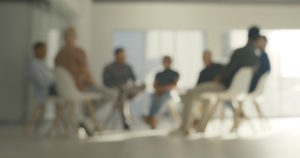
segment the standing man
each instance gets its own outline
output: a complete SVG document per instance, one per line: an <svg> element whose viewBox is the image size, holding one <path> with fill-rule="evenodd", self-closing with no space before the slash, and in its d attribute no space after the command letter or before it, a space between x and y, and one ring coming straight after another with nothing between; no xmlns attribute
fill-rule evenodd
<svg viewBox="0 0 300 158"><path fill-rule="evenodd" d="M163 59L164 71L160 72L155 76L155 80L154 85L155 92L152 96L150 111L149 115L146 117L144 117L145 122L150 125L151 128L154 129L156 128L156 124L157 124L155 117L162 107L171 97L171 91L177 87L177 83L179 79L179 73L171 69L172 60L170 56L165 56Z"/></svg>
<svg viewBox="0 0 300 158"><path fill-rule="evenodd" d="M227 64L218 77L216 77L215 81L206 83L200 84L195 88L187 92L182 98L184 104L183 115L183 122L180 128L180 131L188 135L192 122L192 111L194 102L202 93L207 92L217 92L226 90L229 87L234 76L239 69L243 67L251 67L255 68L258 63L258 59L255 53L256 47L256 43L260 35L260 31L258 27L251 27L248 32L248 40L247 45L234 51L229 63ZM206 100L201 100L201 106L208 106L209 102ZM204 130L205 128L201 129Z"/></svg>
<svg viewBox="0 0 300 158"><path fill-rule="evenodd" d="M115 105L119 110L121 114L122 121L123 127L126 131L130 129L130 125L129 125L125 116L124 109L124 105L127 99L133 99L136 95L145 89L145 85L137 85L135 84L136 78L131 67L131 66L126 63L126 54L124 49L122 48L117 48L114 53L115 57L114 61L110 64L106 66L104 70L103 77L104 85L110 88L112 88L118 90L118 97L117 101Z"/></svg>
<svg viewBox="0 0 300 158"><path fill-rule="evenodd" d="M266 36L260 36L257 43L257 47L260 51L261 53L259 55L259 66L257 71L254 75L252 79L252 80L249 92L253 92L255 89L259 80L263 74L270 71L271 69L269 58L265 50L267 45L267 41L268 41Z"/></svg>
<svg viewBox="0 0 300 158"><path fill-rule="evenodd" d="M207 82L209 82L214 81L216 77L221 71L223 67L221 64L214 63L212 60L212 55L211 51L207 50L206 49L203 53L203 61L205 65L205 67L200 73L199 78L197 82L197 85Z"/></svg>

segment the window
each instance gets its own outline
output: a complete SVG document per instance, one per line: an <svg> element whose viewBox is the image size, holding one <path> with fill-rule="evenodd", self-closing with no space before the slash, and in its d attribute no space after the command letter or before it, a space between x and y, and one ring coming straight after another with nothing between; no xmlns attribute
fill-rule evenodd
<svg viewBox="0 0 300 158"><path fill-rule="evenodd" d="M148 30L150 31L139 32L117 31L114 35L114 47L124 47L127 51L128 61L134 68L138 77L142 80L146 82L148 88L151 89L153 84L155 74L162 69L162 57L165 55L170 55L173 59L173 65L174 69L180 73L180 80L178 86L182 89L187 89L195 86L200 70L203 65L202 61L201 54L204 48L204 37L202 32L197 30Z"/></svg>

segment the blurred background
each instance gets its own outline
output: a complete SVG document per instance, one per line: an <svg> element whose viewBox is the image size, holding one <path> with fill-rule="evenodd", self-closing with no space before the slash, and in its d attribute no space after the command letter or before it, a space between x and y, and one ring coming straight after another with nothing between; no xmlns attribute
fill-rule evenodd
<svg viewBox="0 0 300 158"><path fill-rule="evenodd" d="M27 80L28 62L32 53L32 45L37 41L44 41L47 45L46 65L54 70L54 59L62 45L62 31L69 26L74 26L78 35L78 45L85 50L92 75L98 84L102 85L102 73L104 68L113 58L113 52L116 47L122 47L126 49L127 55L127 61L132 67L138 79L145 82L149 93L153 91L152 85L155 73L161 69L161 56L170 55L174 61L174 68L182 75L178 85L181 93L195 86L200 71L204 66L202 59L202 53L204 49L211 49L214 61L227 64L234 49L244 46L247 41L247 30L250 25L257 25L262 28L262 34L266 35L269 41L266 52L268 52L272 69L264 94L264 103L262 107L268 117L276 119L283 118L296 118L300 116L299 100L300 96L300 42L300 1L296 0L0 0L0 123L3 128L10 126L21 126L25 123L33 109L35 100ZM49 104L45 118L49 120L53 119L55 114L54 107ZM135 105L137 113L142 113L147 106ZM299 126L295 122L290 126ZM224 157L218 155L208 157ZM264 155L258 153L258 157Z"/></svg>

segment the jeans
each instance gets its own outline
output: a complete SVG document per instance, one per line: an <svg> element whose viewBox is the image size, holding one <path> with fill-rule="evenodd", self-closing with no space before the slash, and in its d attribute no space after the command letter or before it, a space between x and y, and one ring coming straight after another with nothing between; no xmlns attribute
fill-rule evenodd
<svg viewBox="0 0 300 158"><path fill-rule="evenodd" d="M149 117L155 117L159 111L160 111L162 107L167 101L171 99L171 94L170 92L166 92L160 96L158 96L155 94L152 95L151 105L150 110Z"/></svg>

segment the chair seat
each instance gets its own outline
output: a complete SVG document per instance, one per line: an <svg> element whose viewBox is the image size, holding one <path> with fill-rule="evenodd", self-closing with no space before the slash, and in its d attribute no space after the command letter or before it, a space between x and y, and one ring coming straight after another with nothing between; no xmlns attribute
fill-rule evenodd
<svg viewBox="0 0 300 158"><path fill-rule="evenodd" d="M218 100L218 99L223 101L230 100L233 98L234 98L238 100L242 100L247 97L246 94L241 94L237 95L228 91L223 91L225 92L210 92L204 93L201 95L201 99L214 100Z"/></svg>
<svg viewBox="0 0 300 158"><path fill-rule="evenodd" d="M47 99L47 101L54 102L58 102L62 100L63 99L58 96L48 96Z"/></svg>
<svg viewBox="0 0 300 158"><path fill-rule="evenodd" d="M85 93L81 93L77 99L84 101L93 100L97 100L102 98L100 97L102 97L100 93L92 92L83 92Z"/></svg>

